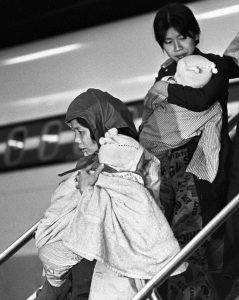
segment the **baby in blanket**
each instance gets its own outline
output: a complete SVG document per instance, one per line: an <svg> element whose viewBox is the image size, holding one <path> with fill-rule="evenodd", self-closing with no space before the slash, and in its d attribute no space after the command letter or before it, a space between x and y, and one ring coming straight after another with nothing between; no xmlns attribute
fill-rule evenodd
<svg viewBox="0 0 239 300"><path fill-rule="evenodd" d="M43 264L47 279L52 286L60 286L64 281L70 268L84 258L91 260L96 259L118 274L129 278L146 280L152 277L180 251L180 247L161 209L152 196L148 189L144 185L144 166L146 162L144 148L134 139L118 133L115 128L108 131L100 141L101 146L98 154L99 162L109 166L111 171L102 172L94 186L90 186L81 194L78 189L69 200L68 213L58 214L58 218L51 218L50 213L46 212L44 217L41 221L36 234L36 245L39 250L39 256ZM187 264L183 263L172 275L178 274L186 270ZM64 226L60 227L55 226L60 219ZM55 212L57 209L57 200L55 200ZM61 203L63 197L58 197ZM64 206L60 205L60 210Z"/></svg>
<svg viewBox="0 0 239 300"><path fill-rule="evenodd" d="M218 170L219 162L219 154L221 146L220 141L220 136L222 121L222 110L219 102L214 103L210 108L201 112L195 112L168 102L165 96L161 95L160 91L156 94L151 94L145 99L144 108L142 119L142 124L140 128L140 143L158 158L168 150L177 148L184 145L196 136L201 136L196 150L187 168L187 172L191 172L199 178L212 182L215 178ZM190 55L179 60L176 72L174 76L165 76L162 80L194 88L200 88L207 84L210 80L214 73L217 73L216 65L201 55Z"/></svg>

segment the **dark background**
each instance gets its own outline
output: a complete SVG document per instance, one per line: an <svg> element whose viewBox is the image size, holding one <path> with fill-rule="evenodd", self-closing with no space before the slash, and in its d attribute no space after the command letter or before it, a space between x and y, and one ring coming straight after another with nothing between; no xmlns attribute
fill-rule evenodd
<svg viewBox="0 0 239 300"><path fill-rule="evenodd" d="M165 4L174 1L156 0L69 0L0 0L0 48L4 48L24 43L41 39L47 37L81 29L99 24L102 24L116 20L138 15L144 13L155 11ZM179 1L178 2L186 3L191 1Z"/></svg>

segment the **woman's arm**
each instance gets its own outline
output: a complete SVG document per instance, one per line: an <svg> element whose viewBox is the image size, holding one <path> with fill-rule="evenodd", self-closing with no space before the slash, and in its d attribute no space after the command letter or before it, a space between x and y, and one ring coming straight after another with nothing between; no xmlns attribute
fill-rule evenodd
<svg viewBox="0 0 239 300"><path fill-rule="evenodd" d="M177 84L168 84L168 102L174 104L175 104L193 111L198 112L208 109L212 104L221 99L223 95L227 92L228 86L228 69L226 60L221 58L216 61L218 73L213 75L211 79L204 87L200 88L193 88L188 86L184 86Z"/></svg>
<svg viewBox="0 0 239 300"><path fill-rule="evenodd" d="M167 82L161 80L156 82L150 89L148 93L145 98L145 102L146 104L148 99L153 99L154 104L160 103L166 98L169 103L177 105L188 109L197 112L203 111L209 108L212 104L220 99L223 94L227 91L228 87L228 80L226 74L228 74L227 65L226 60L222 60L220 68L217 64L218 74L213 74L212 78L209 83L202 88L193 88L189 86L184 86L177 84L171 84Z"/></svg>
<svg viewBox="0 0 239 300"><path fill-rule="evenodd" d="M184 87L180 85L174 85L170 84L168 87L168 102L174 104L184 107L193 111L202 111L209 108L214 102L219 100L225 94L225 100L227 100L225 93L228 88L228 80L230 79L239 77L239 33L225 51L223 57L219 57L214 61L217 65L218 73L213 75L209 83L202 88L197 89L189 87Z"/></svg>
<svg viewBox="0 0 239 300"><path fill-rule="evenodd" d="M163 101L163 99L167 98L169 103L175 104L193 111L202 111L210 107L214 102L224 98L226 101L226 92L228 88L228 79L239 77L239 33L234 40L230 44L226 50L223 57L217 55L209 54L205 56L216 64L219 71L218 74L214 74L210 82L202 88L198 89L194 89L188 86L184 87L180 85L175 85L169 84L160 80L163 76L173 74L174 74L176 66L172 64L171 66L167 66L167 75L165 72L165 68L160 69L155 84L151 88L147 96L151 95L158 95L162 96L157 99L157 102ZM225 95L225 97L221 96Z"/></svg>

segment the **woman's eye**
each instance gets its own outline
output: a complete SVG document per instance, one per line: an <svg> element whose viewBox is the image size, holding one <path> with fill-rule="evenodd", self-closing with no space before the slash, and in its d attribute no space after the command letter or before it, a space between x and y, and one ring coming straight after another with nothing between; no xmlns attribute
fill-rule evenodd
<svg viewBox="0 0 239 300"><path fill-rule="evenodd" d="M184 36L182 34L179 38L180 40L184 40L188 37L186 36Z"/></svg>
<svg viewBox="0 0 239 300"><path fill-rule="evenodd" d="M81 135L82 134L80 130L76 129L74 131L76 135Z"/></svg>
<svg viewBox="0 0 239 300"><path fill-rule="evenodd" d="M166 40L165 39L164 44L168 44L167 45L172 43L172 41L170 40Z"/></svg>

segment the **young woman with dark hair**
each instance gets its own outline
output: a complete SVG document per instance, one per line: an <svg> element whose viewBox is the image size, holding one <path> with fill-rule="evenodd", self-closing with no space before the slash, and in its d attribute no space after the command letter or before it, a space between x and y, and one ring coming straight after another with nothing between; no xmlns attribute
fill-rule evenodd
<svg viewBox="0 0 239 300"><path fill-rule="evenodd" d="M229 81L229 77L239 76L239 69L231 59L217 55L203 53L196 47L199 43L200 27L192 11L185 5L178 3L171 3L158 10L153 23L155 39L170 58L161 66L155 83L146 96L144 104L152 103L153 112L143 123L140 128L140 141L142 145L160 159L162 176L160 191L160 198L169 222L181 246L185 246L224 205L227 180L227 162L230 144L227 124L228 120L227 107L227 101ZM160 151L160 137L162 129L157 120L157 115L162 106L162 101L166 101L170 104L179 106L195 112L200 112L209 108L218 101L222 110L221 146L219 156L219 167L215 180L209 180L203 157L194 157L201 137L201 130L196 133L180 147L174 147L168 150ZM189 266L186 272L168 280L167 294L166 299L182 300L195 299L217 299L210 279L207 255L209 250L209 246L213 245L212 240L202 245L188 260ZM204 87L194 88L166 82L162 77L174 76L178 62L181 58L194 54L204 56L215 64L218 71ZM221 261L216 260L215 268L221 263L222 255L214 255Z"/></svg>

